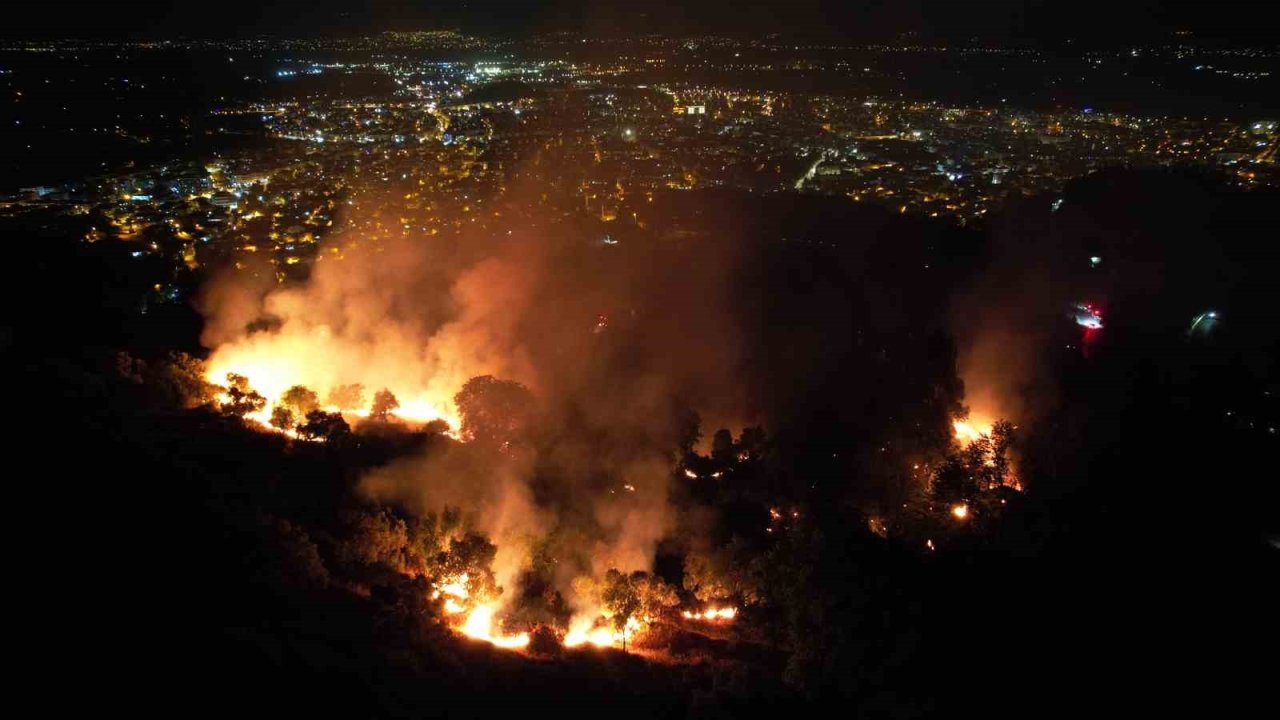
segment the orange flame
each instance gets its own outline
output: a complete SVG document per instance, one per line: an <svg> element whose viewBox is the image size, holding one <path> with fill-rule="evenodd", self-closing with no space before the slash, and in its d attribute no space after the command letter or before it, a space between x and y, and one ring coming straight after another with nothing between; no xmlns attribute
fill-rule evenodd
<svg viewBox="0 0 1280 720"><path fill-rule="evenodd" d="M650 622L651 618L642 619L634 617L628 619L623 630L619 631L607 626L598 624L588 614L574 619L571 626L563 641L565 647L573 648L589 644L596 647L610 647L621 645L625 639L631 639L645 630Z"/></svg>
<svg viewBox="0 0 1280 720"><path fill-rule="evenodd" d="M687 619L692 619L704 621L733 620L736 616L738 612L737 608L729 606L718 608L712 607L700 612L683 611L682 616Z"/></svg>
<svg viewBox="0 0 1280 720"><path fill-rule="evenodd" d="M989 436L992 431L992 424L971 419L967 420L957 419L953 421L953 427L955 432L955 436L958 440L972 442L979 440L984 435Z"/></svg>
<svg viewBox="0 0 1280 720"><path fill-rule="evenodd" d="M468 615L465 621L459 629L463 634L471 638L488 642L498 647L509 649L517 649L527 647L530 642L530 633L521 633L512 635L496 634L494 630L494 616L497 608L491 604L485 604L476 607Z"/></svg>
<svg viewBox="0 0 1280 720"><path fill-rule="evenodd" d="M205 379L214 385L223 385L230 372L248 378L248 386L266 398L266 403L260 411L248 414L244 418L267 430L278 432L297 438L298 434L294 430L283 431L270 424L272 412L287 389L296 385L303 385L323 398L342 382L331 379L325 380L286 357L255 356L249 355L237 356L234 348L221 349L211 361ZM401 403L390 414L399 419L414 424L424 424L436 420L443 420L454 431L462 425L449 396L432 398L427 391L404 388L388 387ZM369 418L371 413L369 408L342 408L332 405L322 407L327 412L338 412L347 417ZM225 402L229 399L223 394L218 401Z"/></svg>

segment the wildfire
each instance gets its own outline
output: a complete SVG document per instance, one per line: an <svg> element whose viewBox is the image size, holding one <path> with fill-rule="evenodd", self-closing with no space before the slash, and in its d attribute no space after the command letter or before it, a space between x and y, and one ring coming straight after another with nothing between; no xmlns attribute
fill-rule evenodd
<svg viewBox="0 0 1280 720"><path fill-rule="evenodd" d="M957 440L972 442L979 440L984 436L989 436L992 431L992 424L971 419L965 420L957 419L952 421Z"/></svg>
<svg viewBox="0 0 1280 720"><path fill-rule="evenodd" d="M965 504L959 504L951 507L951 514L958 520L964 521L969 516L969 507Z"/></svg>
<svg viewBox="0 0 1280 720"><path fill-rule="evenodd" d="M970 443L992 438L994 423L984 419L978 419L971 413L967 419L954 419L953 424L956 439L962 443ZM1024 488L1018 476L1016 466L1010 461L1005 470L1005 475L999 484L1016 491L1021 492ZM952 514L959 520L965 520L968 514L968 506L957 506L951 509ZM982 462L988 467L996 466L996 459L988 452Z"/></svg>
<svg viewBox="0 0 1280 720"><path fill-rule="evenodd" d="M734 619L738 612L737 608L729 606L718 608L712 607L700 612L683 611L682 616L687 619L692 619L706 621L716 621L723 620L730 621Z"/></svg>
<svg viewBox="0 0 1280 720"><path fill-rule="evenodd" d="M446 614L455 615L467 612L464 620L454 628L467 637L488 642L498 647L513 649L525 648L530 642L530 636L527 632L509 635L494 632L494 622L497 606L492 603L479 604L468 612L466 602L469 598L469 593L465 587L470 577L465 573L450 581L436 585L436 589L432 593L432 600L445 596L444 610Z"/></svg>
<svg viewBox="0 0 1280 720"><path fill-rule="evenodd" d="M574 619L563 641L564 646L570 648L591 645L597 647L611 647L622 644L625 639L632 638L647 628L652 618L639 619L635 617L629 618L625 625L624 629L620 631L601 623L601 619L593 620L588 615Z"/></svg>
<svg viewBox="0 0 1280 720"><path fill-rule="evenodd" d="M464 600L470 596L466 588L466 584L469 580L469 575L465 573L451 581L438 586L434 596L437 597L441 594Z"/></svg>
<svg viewBox="0 0 1280 720"><path fill-rule="evenodd" d="M464 623L458 628L460 632L471 638L488 642L498 647L510 649L517 649L527 647L530 642L530 635L526 633L520 633L512 635L494 634L494 618L497 608L492 604L485 604L476 607L468 615Z"/></svg>
<svg viewBox="0 0 1280 720"><path fill-rule="evenodd" d="M263 409L244 415L246 419L269 431L280 432L295 438L300 437L295 430L283 430L270 424L273 411L280 404L281 398L290 387L301 384L325 398L340 383L326 382L306 382L312 375L292 366L286 359L253 363L219 362L211 363L205 379L214 385L225 385L229 373L247 377L248 386L265 398ZM399 401L399 406L389 413L396 418L414 424L423 424L442 419L453 431L460 427L460 420L452 408L452 401L446 397L434 401L426 392L390 389ZM325 412L340 413L345 417L367 419L372 415L370 407L348 408L329 404L321 407ZM224 403L229 401L229 396L225 393L217 399Z"/></svg>

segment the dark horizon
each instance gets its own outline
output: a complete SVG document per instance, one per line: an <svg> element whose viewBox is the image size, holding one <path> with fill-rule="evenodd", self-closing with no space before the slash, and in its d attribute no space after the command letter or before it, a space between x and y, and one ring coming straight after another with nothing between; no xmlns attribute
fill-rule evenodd
<svg viewBox="0 0 1280 720"><path fill-rule="evenodd" d="M1202 42L1275 44L1266 22L1250 16L1258 12L1256 4L1240 0L1196 6L1150 0L1122 3L1093 0L1069 3L1042 0L996 0L968 6L939 0L913 0L894 4L873 0L842 4L828 0L769 0L744 8L719 0L688 7L678 3L582 2L578 0L556 0L518 4L493 0L463 2L453 7L436 8L377 1L355 3L336 0L271 5L230 0L216 5L194 5L169 2L133 3L128 13L116 6L86 5L68 12L65 5L36 6L7 22L0 35L14 39L147 40L166 38L231 39L258 36L353 36L395 30L453 29L479 36L519 37L563 31L603 36L722 34L820 38L854 42L899 41L909 38L948 43L979 41L1003 43L1105 45L1155 41L1183 35Z"/></svg>

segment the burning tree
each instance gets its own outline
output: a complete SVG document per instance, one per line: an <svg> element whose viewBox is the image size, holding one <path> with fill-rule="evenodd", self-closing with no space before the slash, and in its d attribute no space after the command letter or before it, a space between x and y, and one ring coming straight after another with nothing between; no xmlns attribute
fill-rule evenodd
<svg viewBox="0 0 1280 720"><path fill-rule="evenodd" d="M623 651L625 651L628 625L639 612L642 606L639 592L630 575L622 573L615 569L610 569L606 574L600 593L601 601L615 631L622 634Z"/></svg>
<svg viewBox="0 0 1280 720"><path fill-rule="evenodd" d="M736 458L736 454L733 440L731 432L727 429L722 429L716 431L713 436L711 456L713 461L720 466L730 467Z"/></svg>
<svg viewBox="0 0 1280 720"><path fill-rule="evenodd" d="M315 392L301 385L295 385L285 390L280 397L279 404L289 409L293 414L295 418L307 418L309 414L319 408L318 396Z"/></svg>
<svg viewBox="0 0 1280 720"><path fill-rule="evenodd" d="M290 410L282 405L276 405L272 410L270 421L272 426L284 431L292 429L296 424L295 418Z"/></svg>
<svg viewBox="0 0 1280 720"><path fill-rule="evenodd" d="M1013 472L1010 455L1015 439L1015 428L1010 422L1002 420L993 423L989 432L976 432L965 436L967 443L949 452L936 471L932 483L932 497L936 504L950 514L954 520L963 521L969 519L971 505L993 506L998 504L1000 492L1021 489Z"/></svg>
<svg viewBox="0 0 1280 720"><path fill-rule="evenodd" d="M302 437L314 440L323 440L327 442L331 442L345 438L350 434L350 429L340 413L331 413L316 409L306 414L306 422L298 426L298 432Z"/></svg>
<svg viewBox="0 0 1280 720"><path fill-rule="evenodd" d="M484 535L472 531L459 538L454 538L449 544L448 550L437 555L432 572L447 582L460 582L465 589L466 597L477 603L487 602L498 597L501 593L492 570L492 564L497 552L496 546Z"/></svg>

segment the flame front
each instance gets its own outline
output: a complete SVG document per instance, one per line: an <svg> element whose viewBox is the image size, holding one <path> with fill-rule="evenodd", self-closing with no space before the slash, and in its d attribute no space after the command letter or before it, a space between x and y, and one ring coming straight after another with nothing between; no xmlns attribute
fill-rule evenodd
<svg viewBox="0 0 1280 720"><path fill-rule="evenodd" d="M590 614L573 619L569 632L564 636L563 645L570 648L591 645L597 647L612 647L620 645L644 631L653 619L630 617L621 631L600 623L600 615L595 621Z"/></svg>
<svg viewBox="0 0 1280 720"><path fill-rule="evenodd" d="M530 642L530 633L520 633L512 635L497 634L494 630L494 619L497 609L494 604L484 604L476 607L469 613L464 623L458 628L460 632L471 638L488 642L498 647L510 649L517 649L527 647Z"/></svg>
<svg viewBox="0 0 1280 720"><path fill-rule="evenodd" d="M494 618L498 609L496 603L485 603L476 606L467 611L467 602L470 597L466 585L470 577L465 573L449 581L438 584L432 594L433 600L445 595L444 612L449 615L458 615L466 612L466 618L454 628L467 637L488 642L498 647L509 649L525 648L531 642L529 633L507 634L496 633L494 629Z"/></svg>
<svg viewBox="0 0 1280 720"><path fill-rule="evenodd" d="M412 423L423 424L436 420L444 420L453 431L460 427L460 420L454 410L450 392L442 383L421 383L416 389L398 378L387 379L387 373L376 371L369 373L353 372L352 377L341 377L323 362L324 353L322 348L290 350L294 346L284 342L258 342L225 346L218 349L210 360L205 378L212 384L225 385L229 373L247 377L249 387L264 397L266 402L261 411L245 414L245 418L268 430L281 431L270 423L272 413L286 391L293 386L301 385L317 393L320 398L326 398L336 387L360 382L370 394L384 388L390 390L401 404L390 413L397 418ZM347 417L369 418L371 413L369 407L351 408L326 405L322 408L328 412L338 412ZM291 436L298 437L293 431L282 431ZM431 385L432 390L423 389L423 385ZM226 401L225 395L218 400Z"/></svg>
<svg viewBox="0 0 1280 720"><path fill-rule="evenodd" d="M683 611L682 616L687 619L700 620L704 621L733 620L736 616L738 612L737 608L729 606L718 608L712 607L700 612Z"/></svg>

